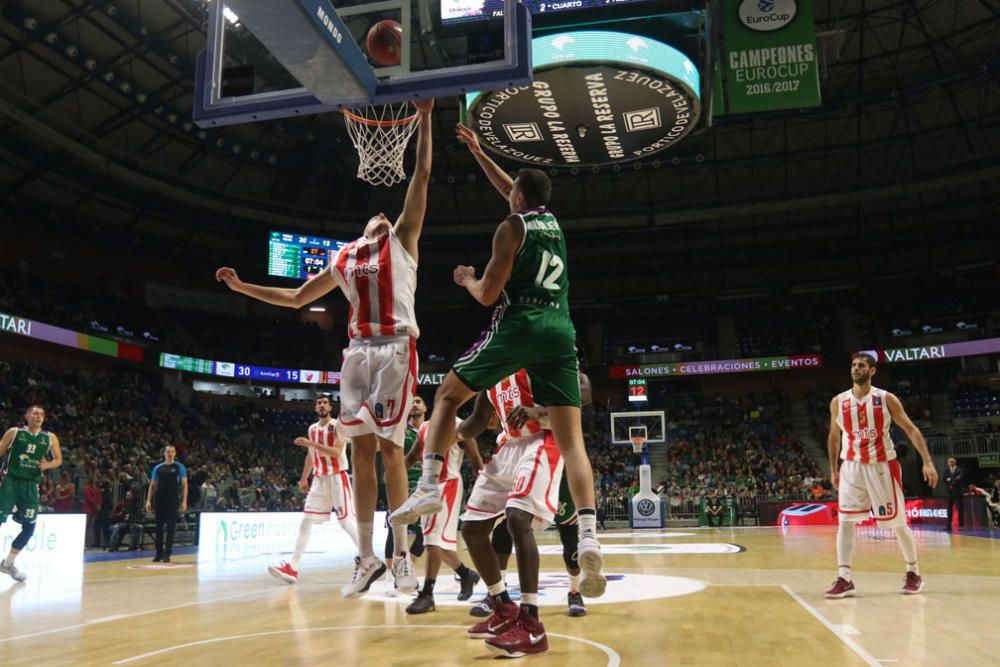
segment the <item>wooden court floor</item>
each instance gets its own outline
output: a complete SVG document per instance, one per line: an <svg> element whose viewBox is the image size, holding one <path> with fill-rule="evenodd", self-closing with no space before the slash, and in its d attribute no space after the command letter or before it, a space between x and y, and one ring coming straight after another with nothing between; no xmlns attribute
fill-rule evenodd
<svg viewBox="0 0 1000 667"><path fill-rule="evenodd" d="M1000 665L996 641L1000 620L1000 540L917 530L926 592L914 597L901 596L902 560L895 542L868 528L859 536L855 568L858 598L829 602L821 595L835 577L834 528L745 528L603 533L610 581L606 600L591 601L586 618L569 618L565 612L566 582L555 533L542 535L542 618L550 637L548 655L523 659L531 663L584 667L614 665L767 666L834 665ZM49 570L20 561L30 578L24 585L0 580L0 665L316 665L419 666L481 665L492 660L479 641L466 639L467 605L454 599L457 585L439 576L437 611L420 617L404 614L405 599L387 597L388 585L376 584L368 598L341 600L338 590L350 574L346 563L334 568L317 552L303 559L300 584L289 587L270 578L264 569L281 555L259 555L228 561L198 561L195 554L174 559L183 566L169 570L132 569L149 561L125 560Z"/></svg>

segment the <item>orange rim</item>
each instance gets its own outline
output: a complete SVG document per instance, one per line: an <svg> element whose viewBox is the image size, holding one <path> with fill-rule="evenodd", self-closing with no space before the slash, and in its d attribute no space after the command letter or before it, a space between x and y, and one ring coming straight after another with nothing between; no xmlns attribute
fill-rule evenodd
<svg viewBox="0 0 1000 667"><path fill-rule="evenodd" d="M353 121L365 125L375 127L395 127L407 125L415 121L418 115L415 113L410 116L396 120L381 120L369 119L358 115L346 109L342 109L341 112Z"/></svg>

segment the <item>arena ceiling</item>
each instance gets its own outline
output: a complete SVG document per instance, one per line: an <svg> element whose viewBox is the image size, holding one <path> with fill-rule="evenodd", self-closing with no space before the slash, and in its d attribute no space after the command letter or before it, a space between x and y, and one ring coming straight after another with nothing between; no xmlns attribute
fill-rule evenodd
<svg viewBox="0 0 1000 667"><path fill-rule="evenodd" d="M699 244L753 243L771 234L828 244L823 228L843 227L845 240L871 231L926 230L961 221L972 237L989 236L1000 205L1000 4L995 0L816 0L824 104L821 108L726 118L670 153L621 170L556 174L553 208L582 235L603 240L609 227L623 231L619 240L663 226L691 252ZM355 157L335 114L201 131L191 121L194 58L204 45L207 0L7 0L0 3L0 184L8 207L67 224L181 243L195 241L224 248L235 230L289 228L337 234L357 232L361 215L398 206L401 191L374 192L353 177ZM428 234L487 232L503 208L464 150L447 140L457 115L448 103L436 115L437 139Z"/></svg>

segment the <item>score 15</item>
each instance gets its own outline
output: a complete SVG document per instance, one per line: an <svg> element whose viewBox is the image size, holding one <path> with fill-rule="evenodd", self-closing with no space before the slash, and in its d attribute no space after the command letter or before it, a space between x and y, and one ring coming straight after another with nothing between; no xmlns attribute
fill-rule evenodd
<svg viewBox="0 0 1000 667"><path fill-rule="evenodd" d="M647 379L633 378L628 380L628 392L627 397L629 402L645 402L648 400L647 395Z"/></svg>

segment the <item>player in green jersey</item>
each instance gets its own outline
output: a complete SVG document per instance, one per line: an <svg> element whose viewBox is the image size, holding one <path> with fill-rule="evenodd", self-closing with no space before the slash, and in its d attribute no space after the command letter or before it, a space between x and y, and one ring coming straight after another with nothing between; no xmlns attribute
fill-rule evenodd
<svg viewBox="0 0 1000 667"><path fill-rule="evenodd" d="M9 553L0 565L0 573L7 574L18 582L26 581L26 575L14 566L15 559L28 543L33 534L39 506L39 487L43 471L58 467L63 462L58 438L52 433L41 429L45 419L44 407L33 404L25 413L26 426L9 428L0 440L0 457L6 454L3 470L5 474L0 485L0 526L11 515L22 527L20 533L13 541ZM52 458L48 460L47 455L51 450Z"/></svg>
<svg viewBox="0 0 1000 667"><path fill-rule="evenodd" d="M568 270L565 237L554 215L545 207L551 193L551 182L542 170L522 169L514 180L483 152L473 131L459 124L457 137L466 145L498 192L508 201L511 214L502 221L494 234L491 259L479 279L472 266L457 266L453 280L484 306L497 304L489 330L455 364L436 393L430 428L426 438L421 480L416 491L390 517L394 524L410 523L418 515L438 513L443 505L436 484L448 448L455 439L455 418L458 409L472 397L522 368L527 370L536 402L548 406L552 431L565 463L570 491L578 509L580 537L577 554L583 573L581 592L588 597L602 596L606 585L601 552L597 539L593 472L584 446L574 328L568 310Z"/></svg>

